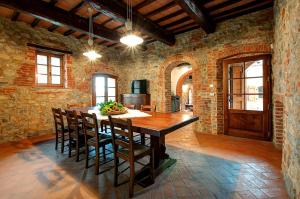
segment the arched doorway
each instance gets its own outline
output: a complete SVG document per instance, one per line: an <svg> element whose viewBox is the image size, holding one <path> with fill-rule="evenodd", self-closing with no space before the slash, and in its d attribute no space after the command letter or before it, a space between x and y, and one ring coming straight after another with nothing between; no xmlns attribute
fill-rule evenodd
<svg viewBox="0 0 300 199"><path fill-rule="evenodd" d="M176 87L176 96L179 96L180 98L181 107L181 111L184 110L193 110L193 92L192 75L193 72L192 69L188 70L188 71L181 75L177 82Z"/></svg>
<svg viewBox="0 0 300 199"><path fill-rule="evenodd" d="M172 56L170 57L160 65L159 78L160 87L159 85L160 90L159 90L161 95L159 96L161 97L159 107L160 105L160 110L164 112L171 112L171 98L172 94L171 89L171 71L176 67L181 64L187 63L191 65L193 69L195 68L199 68L197 63L194 59L192 55L186 55L180 54L178 55ZM199 70L192 70L192 75L200 76L199 74ZM198 87L199 82L198 82L193 79L193 85L194 87ZM193 100L195 103L195 107L196 105L199 101L195 99L195 95L193 95Z"/></svg>

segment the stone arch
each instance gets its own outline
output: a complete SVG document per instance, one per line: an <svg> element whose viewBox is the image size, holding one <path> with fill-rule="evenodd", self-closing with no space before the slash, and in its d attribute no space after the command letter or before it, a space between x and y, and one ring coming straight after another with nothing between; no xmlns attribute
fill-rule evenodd
<svg viewBox="0 0 300 199"><path fill-rule="evenodd" d="M192 76L192 70L190 70L186 72L182 75L181 76L178 81L176 85L176 95L182 97L182 88L183 84L187 77L188 78L191 74Z"/></svg>
<svg viewBox="0 0 300 199"><path fill-rule="evenodd" d="M193 69L198 67L198 65L192 54L187 55L185 54L179 54L168 57L163 63L160 64L159 68L158 81L159 85L160 101L159 107L160 111L166 112L170 112L171 110L171 72L174 68L180 64L184 63L188 63L191 64ZM192 70L193 72L192 71L193 76L196 75L194 70ZM193 79L193 81L193 86L195 83Z"/></svg>

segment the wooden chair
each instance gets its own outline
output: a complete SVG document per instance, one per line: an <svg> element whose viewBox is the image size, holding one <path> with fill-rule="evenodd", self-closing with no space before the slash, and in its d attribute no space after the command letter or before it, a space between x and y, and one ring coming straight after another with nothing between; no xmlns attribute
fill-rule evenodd
<svg viewBox="0 0 300 199"><path fill-rule="evenodd" d="M135 105L133 104L124 104L124 108L125 107L129 109L135 109Z"/></svg>
<svg viewBox="0 0 300 199"><path fill-rule="evenodd" d="M129 186L129 196L132 197L134 192L134 185L136 173L135 172L135 162L142 158L146 156L150 156L150 162L148 166L150 167L150 178L154 184L154 150L151 148L134 142L133 138L132 123L130 119L124 120L113 118L109 115L110 126L111 124L112 137L114 153L114 186L118 186L118 177L119 173L118 169L119 163L119 158L129 162L130 173Z"/></svg>
<svg viewBox="0 0 300 199"><path fill-rule="evenodd" d="M156 105L141 105L141 109L139 110L144 111L150 111L155 112L156 110Z"/></svg>
<svg viewBox="0 0 300 199"><path fill-rule="evenodd" d="M83 123L83 129L85 138L85 142L86 160L85 167L87 168L89 167L88 163L89 159L89 148L90 146L94 147L96 152L95 161L95 174L98 175L99 173L99 169L100 163L99 165L100 159L100 148L102 148L102 156L105 162L106 160L106 151L110 152L111 155L111 151L107 150L106 149L106 145L111 144L112 144L112 139L110 135L99 133L99 129L97 119L97 117L95 113L91 114L81 112L81 116Z"/></svg>
<svg viewBox="0 0 300 199"><path fill-rule="evenodd" d="M156 110L156 105L141 105L141 111L148 111L155 112ZM144 144L144 146L146 142L146 138L147 140L150 139L150 137L146 137L145 134L141 134L141 144Z"/></svg>
<svg viewBox="0 0 300 199"><path fill-rule="evenodd" d="M69 133L69 157L71 157L71 152L73 148L75 148L76 160L77 163L79 160L79 158L80 148L84 147L84 135L82 130L82 126L80 126L79 119L76 111L65 110L67 118Z"/></svg>
<svg viewBox="0 0 300 199"><path fill-rule="evenodd" d="M55 129L56 135L55 150L59 149L58 148L58 144L61 143L61 153L63 153L64 152L65 142L66 141L68 140L68 127L67 129L64 125L63 115L62 112L60 108L52 108L53 118L54 116Z"/></svg>

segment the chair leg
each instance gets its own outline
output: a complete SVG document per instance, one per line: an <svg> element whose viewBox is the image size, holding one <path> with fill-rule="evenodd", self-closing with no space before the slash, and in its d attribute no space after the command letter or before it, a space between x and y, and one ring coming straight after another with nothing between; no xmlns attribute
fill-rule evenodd
<svg viewBox="0 0 300 199"><path fill-rule="evenodd" d="M144 145L145 145L145 134L140 134L141 138L141 144Z"/></svg>
<svg viewBox="0 0 300 199"><path fill-rule="evenodd" d="M132 162L134 161L130 162L130 174L129 189L129 196L130 198L133 197L134 189L134 185L135 173L134 162Z"/></svg>
<svg viewBox="0 0 300 199"><path fill-rule="evenodd" d="M88 168L89 154L89 147L86 143L85 150L86 159L85 164L85 168Z"/></svg>
<svg viewBox="0 0 300 199"><path fill-rule="evenodd" d="M119 158L118 157L114 157L114 185L115 187L118 186L118 172Z"/></svg>
<svg viewBox="0 0 300 199"><path fill-rule="evenodd" d="M69 157L71 157L72 143L72 139L70 137L69 139Z"/></svg>
<svg viewBox="0 0 300 199"><path fill-rule="evenodd" d="M62 132L61 146L61 153L64 153L64 144L65 140L64 137L64 135L65 137L64 132Z"/></svg>
<svg viewBox="0 0 300 199"><path fill-rule="evenodd" d="M80 161L79 160L79 141L77 138L76 143L76 162Z"/></svg>
<svg viewBox="0 0 300 199"><path fill-rule="evenodd" d="M57 150L58 146L58 132L56 132L56 137L55 150Z"/></svg>
<svg viewBox="0 0 300 199"><path fill-rule="evenodd" d="M96 146L96 151L95 166L95 175L98 175L99 173L99 154L100 156L99 152L99 148L100 147Z"/></svg>
<svg viewBox="0 0 300 199"><path fill-rule="evenodd" d="M102 147L103 157L103 159L106 160L105 146L104 144Z"/></svg>

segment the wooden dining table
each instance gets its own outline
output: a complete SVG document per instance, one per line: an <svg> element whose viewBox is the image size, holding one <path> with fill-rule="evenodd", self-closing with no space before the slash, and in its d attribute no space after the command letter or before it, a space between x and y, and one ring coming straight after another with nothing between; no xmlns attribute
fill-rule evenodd
<svg viewBox="0 0 300 199"><path fill-rule="evenodd" d="M166 168L170 166L177 161L173 159L166 153L165 136L168 134L173 132L178 129L183 127L196 121L199 120L199 116L194 116L193 113L187 112L166 113L156 112L148 112L144 111L151 116L143 117L136 117L130 118L132 122L132 127L133 131L138 133L150 135L150 147L154 148L154 163L156 171L156 176ZM72 110L84 112L89 112L90 110L94 111L99 109L96 107L85 107L83 108L77 108ZM101 125L109 125L109 121L106 119L101 119Z"/></svg>

